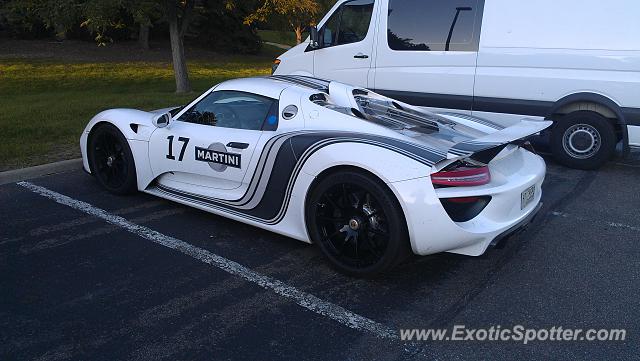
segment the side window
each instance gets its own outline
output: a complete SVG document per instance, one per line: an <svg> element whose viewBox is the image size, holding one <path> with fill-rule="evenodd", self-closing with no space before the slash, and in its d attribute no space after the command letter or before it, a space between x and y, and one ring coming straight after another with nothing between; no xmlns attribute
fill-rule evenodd
<svg viewBox="0 0 640 361"><path fill-rule="evenodd" d="M484 0L390 0L388 14L388 45L390 49L402 51L477 51L479 39Z"/></svg>
<svg viewBox="0 0 640 361"><path fill-rule="evenodd" d="M223 90L221 91L213 91L184 113L176 120L192 123L219 127L254 130L260 130L264 127L273 130L277 127L277 101L273 99L258 95L244 92ZM276 110L274 114L274 106Z"/></svg>
<svg viewBox="0 0 640 361"><path fill-rule="evenodd" d="M321 47L327 47L352 43L361 41L366 37L370 23L373 10L374 0L354 0L343 4L333 13L320 30Z"/></svg>
<svg viewBox="0 0 640 361"><path fill-rule="evenodd" d="M340 7L333 13L323 26L320 31L321 47L329 47L334 45L337 38L337 33L338 31L342 7Z"/></svg>

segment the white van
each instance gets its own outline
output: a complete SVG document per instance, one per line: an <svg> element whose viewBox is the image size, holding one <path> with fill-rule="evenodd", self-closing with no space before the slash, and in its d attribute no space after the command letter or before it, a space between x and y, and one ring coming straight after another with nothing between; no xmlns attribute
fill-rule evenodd
<svg viewBox="0 0 640 361"><path fill-rule="evenodd" d="M370 0L339 0L311 33L312 39L289 50L274 62L274 74L299 74L331 79L366 87L385 95L439 112L449 111L487 118L506 126L525 116L551 119L555 122L550 135L550 145L556 160L570 167L589 169L598 167L611 157L620 140L626 155L630 147L640 147L640 1L635 0Z"/></svg>

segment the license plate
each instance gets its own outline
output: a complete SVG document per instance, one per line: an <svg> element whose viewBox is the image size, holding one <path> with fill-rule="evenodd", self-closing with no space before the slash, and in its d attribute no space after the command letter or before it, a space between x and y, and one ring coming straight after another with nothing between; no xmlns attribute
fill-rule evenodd
<svg viewBox="0 0 640 361"><path fill-rule="evenodd" d="M524 209L528 204L532 202L535 196L535 185L533 185L521 192L521 209Z"/></svg>

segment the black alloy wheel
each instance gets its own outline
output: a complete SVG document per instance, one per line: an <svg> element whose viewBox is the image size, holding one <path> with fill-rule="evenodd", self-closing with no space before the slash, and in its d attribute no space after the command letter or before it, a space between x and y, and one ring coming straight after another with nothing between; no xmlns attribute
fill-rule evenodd
<svg viewBox="0 0 640 361"><path fill-rule="evenodd" d="M307 225L313 242L318 244L323 252L336 268L348 274L367 277L376 275L390 269L410 255L410 244L405 219L400 207L393 194L378 180L367 174L353 171L346 171L328 176L314 188L307 202Z"/></svg>
<svg viewBox="0 0 640 361"><path fill-rule="evenodd" d="M91 171L101 185L109 191L116 194L126 194L134 192L137 188L136 174L134 160L130 149L126 140L117 128L110 124L98 125L98 127L90 135L88 147L88 155Z"/></svg>

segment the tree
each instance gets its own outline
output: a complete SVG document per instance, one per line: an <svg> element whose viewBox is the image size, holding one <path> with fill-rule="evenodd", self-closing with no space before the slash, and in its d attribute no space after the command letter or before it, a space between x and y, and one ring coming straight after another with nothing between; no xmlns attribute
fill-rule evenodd
<svg viewBox="0 0 640 361"><path fill-rule="evenodd" d="M181 93L190 92L191 88L188 73L184 51L184 36L188 28L195 5L196 0L166 0L166 16L169 23L170 40L172 51L172 56L175 80L176 80L176 92Z"/></svg>
<svg viewBox="0 0 640 361"><path fill-rule="evenodd" d="M257 33L255 27L244 24L244 19L256 9L257 0L245 0L232 2L229 0L225 1L215 0L202 0L202 6L199 6L191 23L188 36L194 33L197 34L196 42L201 46L211 49L239 54L255 54L259 53L262 47L261 40Z"/></svg>
<svg viewBox="0 0 640 361"><path fill-rule="evenodd" d="M64 40L71 28L79 22L83 4L83 0L10 0L2 3L2 11L5 15L12 26L18 26L24 30L31 30L36 23L40 23L48 29L52 29L57 40Z"/></svg>
<svg viewBox="0 0 640 361"><path fill-rule="evenodd" d="M139 38L142 47L148 47L148 32L153 20L158 17L161 11L169 24L169 31L173 66L177 93L191 92L191 85L189 79L184 49L184 36L189 26L197 0L113 0L109 1L99 0L87 0L84 6L84 14L85 19L82 24L88 28L90 32L97 34L95 38L99 45L104 45L106 41L110 41L104 34L107 29L124 26L121 11L127 12L140 27Z"/></svg>
<svg viewBox="0 0 640 361"><path fill-rule="evenodd" d="M96 0L87 0L82 7L82 14L81 16L83 20L79 26L86 27L89 33L93 34L95 40L99 46L104 46L108 42L112 42L111 38L104 34L110 29L117 29L125 27L124 21L121 15L121 11L123 7L123 0L114 0L110 1Z"/></svg>
<svg viewBox="0 0 640 361"><path fill-rule="evenodd" d="M264 0L263 5L254 12L245 18L245 24L251 24L257 22L264 22L271 16L275 14L281 16L286 19L289 25L294 31L296 35L296 42L299 44L302 40L302 33L306 27L312 23L319 11L319 7L315 0Z"/></svg>
<svg viewBox="0 0 640 361"><path fill-rule="evenodd" d="M159 21L168 22L176 89L176 93L190 92L191 88L185 56L184 39L196 14L212 17L222 31L233 31L232 37L218 32L209 32L209 38L225 36L227 43L219 42L215 44L227 44L235 39L245 39L244 43L237 42L235 51L256 52L259 48L255 31L241 25L246 15L254 9L254 0L243 0L237 7L234 0L0 0L0 25L9 28L11 34L33 34L33 37L55 34L58 39L63 40L68 34L77 35L79 27L86 29L101 46L113 41L109 36L114 34L113 29L120 29L125 32L133 25L137 25L139 30L138 40L143 48L148 48L149 28ZM210 17L201 21L202 28L212 21ZM208 12L204 7L209 3Z"/></svg>
<svg viewBox="0 0 640 361"><path fill-rule="evenodd" d="M127 0L126 7L128 13L132 16L134 23L138 25L138 42L142 49L147 50L149 49L149 39L150 29L153 25L154 21L162 17L162 7L156 0Z"/></svg>

